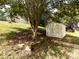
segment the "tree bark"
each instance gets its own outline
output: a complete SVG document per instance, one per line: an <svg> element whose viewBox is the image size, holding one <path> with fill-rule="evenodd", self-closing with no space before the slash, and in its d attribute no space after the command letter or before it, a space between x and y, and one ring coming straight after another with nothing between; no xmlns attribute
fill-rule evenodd
<svg viewBox="0 0 79 59"><path fill-rule="evenodd" d="M37 27L36 29L32 29L33 34L32 37L34 40L37 35Z"/></svg>
<svg viewBox="0 0 79 59"><path fill-rule="evenodd" d="M32 37L34 40L37 35L37 31L39 23L39 20L38 22L35 18L35 20L30 20L30 22L32 29L32 35L33 33Z"/></svg>

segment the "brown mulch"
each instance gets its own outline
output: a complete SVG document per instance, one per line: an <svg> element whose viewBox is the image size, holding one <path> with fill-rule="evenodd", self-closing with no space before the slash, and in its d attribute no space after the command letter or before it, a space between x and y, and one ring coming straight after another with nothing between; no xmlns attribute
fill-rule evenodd
<svg viewBox="0 0 79 59"><path fill-rule="evenodd" d="M32 37L32 32L30 31L26 32L22 32L16 33L17 34L13 37L11 39L9 42L10 44L14 44L14 45L19 43L32 42L33 43L42 41L44 39L48 39L48 37L46 37L45 33L38 32L36 37L35 38L34 40Z"/></svg>

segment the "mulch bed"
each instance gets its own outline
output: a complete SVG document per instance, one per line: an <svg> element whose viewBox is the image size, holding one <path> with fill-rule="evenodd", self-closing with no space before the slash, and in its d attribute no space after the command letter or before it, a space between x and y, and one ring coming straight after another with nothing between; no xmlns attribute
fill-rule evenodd
<svg viewBox="0 0 79 59"><path fill-rule="evenodd" d="M15 44L19 43L32 42L37 42L47 38L45 34L43 33L38 32L37 36L36 36L34 40L32 37L32 32L30 31L26 32L22 32L16 33L17 34L9 39L11 39L9 43Z"/></svg>

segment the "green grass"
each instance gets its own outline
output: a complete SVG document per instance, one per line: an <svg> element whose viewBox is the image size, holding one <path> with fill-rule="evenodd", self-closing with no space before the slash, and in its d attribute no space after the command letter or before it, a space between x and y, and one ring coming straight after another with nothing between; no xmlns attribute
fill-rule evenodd
<svg viewBox="0 0 79 59"><path fill-rule="evenodd" d="M30 25L28 24L16 23L10 23L2 21L0 21L0 33L9 33L13 31L14 32L18 32L17 28L26 29L30 27Z"/></svg>
<svg viewBox="0 0 79 59"><path fill-rule="evenodd" d="M75 31L74 33L72 32L67 32L67 34L72 36L79 37L79 31Z"/></svg>
<svg viewBox="0 0 79 59"><path fill-rule="evenodd" d="M74 31L76 32L66 32L66 36L61 40L67 42L74 44L78 44L79 46L79 31Z"/></svg>
<svg viewBox="0 0 79 59"><path fill-rule="evenodd" d="M29 28L31 26L29 24L17 23L9 23L4 21L0 21L0 43L4 43L3 42L8 40L12 37L15 36L16 33Z"/></svg>

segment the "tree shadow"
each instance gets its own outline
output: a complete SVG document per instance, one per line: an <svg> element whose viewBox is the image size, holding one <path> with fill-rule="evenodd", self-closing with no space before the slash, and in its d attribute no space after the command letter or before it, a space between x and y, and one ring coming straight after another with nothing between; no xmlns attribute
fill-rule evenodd
<svg viewBox="0 0 79 59"><path fill-rule="evenodd" d="M66 52L71 51L72 51L72 48L67 47L62 45L57 44L52 41L50 40L52 39L44 38L44 40L43 40L39 43L38 43L31 45L32 53L33 54L29 57L27 58L29 59L34 59L32 58L37 59L37 58L40 59L55 59L56 58L61 59L65 58L63 59L68 59L69 57L66 53ZM26 57L25 55L24 59L28 57ZM23 57L22 56L22 58L23 58Z"/></svg>
<svg viewBox="0 0 79 59"><path fill-rule="evenodd" d="M39 37L41 37L45 36L45 30L40 28L38 29L38 33L36 39L35 37L35 41L34 39L33 41L31 28L25 29L13 27L10 27L10 29L19 31L18 32L12 31L9 33L4 33L0 35L2 38L2 36L5 37L0 39L2 42L2 40L5 41L11 41L9 40L13 41L11 43L13 42L15 44L20 43L18 42L22 43L26 42L29 41L27 42L32 41L30 42L36 41L40 41Z"/></svg>
<svg viewBox="0 0 79 59"><path fill-rule="evenodd" d="M13 27L10 29L17 30L19 32L12 31L8 33L4 33L0 34L0 43L3 43L4 41L15 40L15 39L17 35L22 35L21 34L22 31L24 33L29 31L30 32L31 31L30 28L26 29L19 28ZM19 36L19 37L20 37L21 36Z"/></svg>
<svg viewBox="0 0 79 59"><path fill-rule="evenodd" d="M39 28L37 37L35 37L37 38L33 40L32 37L32 33L31 28L25 29L12 27L12 29L16 29L20 32L13 32L13 31L9 33L1 34L2 36L6 36L6 39L10 39L8 40L9 42L9 44L11 44L15 45L20 43L33 42L33 44L31 44L31 46L32 54L27 58L30 59L53 59L57 58L62 59L62 58L67 59L69 59L69 55L68 57L67 52L74 50L73 49L73 48L65 46L66 45L56 43L53 41L51 40L58 40L58 38L51 38L46 36L45 34L45 30L40 28ZM76 38L76 40L79 38L76 37L74 37L67 35L66 37L61 40L62 41L72 43L74 43L74 41L76 41L72 39L75 39ZM27 57L28 56L23 56L21 59L23 58L26 59ZM73 42L68 41L65 40L73 40L71 41ZM75 42L77 44L78 44L78 40L77 42Z"/></svg>
<svg viewBox="0 0 79 59"><path fill-rule="evenodd" d="M78 44L79 46L79 37L73 36L67 34L62 40L62 41L74 44Z"/></svg>

